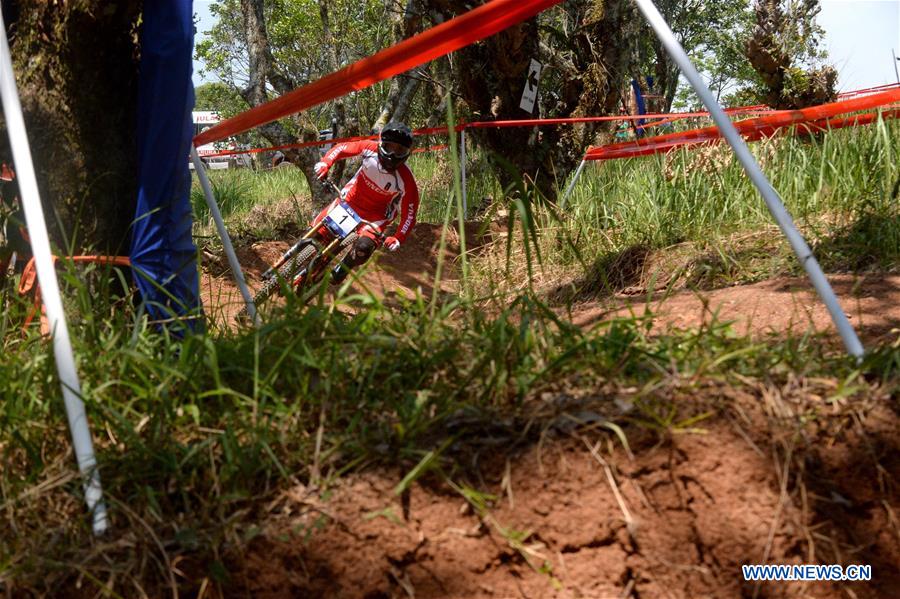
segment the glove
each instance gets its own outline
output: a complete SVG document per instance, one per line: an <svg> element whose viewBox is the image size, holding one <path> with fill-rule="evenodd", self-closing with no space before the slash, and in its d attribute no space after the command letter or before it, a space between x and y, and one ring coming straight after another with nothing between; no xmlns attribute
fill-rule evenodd
<svg viewBox="0 0 900 599"><path fill-rule="evenodd" d="M319 180L324 180L327 175L329 168L330 168L328 164L322 161L318 161L314 166L314 171L316 175Z"/></svg>
<svg viewBox="0 0 900 599"><path fill-rule="evenodd" d="M390 236L385 239L384 245L387 249L392 252L397 250L400 246L400 242L395 236Z"/></svg>

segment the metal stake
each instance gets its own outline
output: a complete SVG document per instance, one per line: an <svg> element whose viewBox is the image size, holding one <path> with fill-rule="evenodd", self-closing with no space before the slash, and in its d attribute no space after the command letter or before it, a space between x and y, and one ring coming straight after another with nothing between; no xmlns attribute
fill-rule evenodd
<svg viewBox="0 0 900 599"><path fill-rule="evenodd" d="M463 213L467 215L467 187L466 164L466 137L465 128L462 128L460 132L461 162L461 173L462 191Z"/></svg>
<svg viewBox="0 0 900 599"><path fill-rule="evenodd" d="M204 166L197 152L196 147L192 145L191 150L191 158L207 203L222 241L233 274L247 308L247 313L257 326L261 324L251 295L244 278L241 267L236 255L229 235L214 195Z"/></svg>
<svg viewBox="0 0 900 599"><path fill-rule="evenodd" d="M95 535L102 535L108 528L108 518L84 403L81 398L81 389L52 255L19 97L14 76L4 20L0 11L0 93L18 179L30 242L34 257L43 300L50 326L54 354L76 458L82 476L87 507L92 516L92 528Z"/></svg>
<svg viewBox="0 0 900 599"><path fill-rule="evenodd" d="M746 144L711 93L663 18L651 0L634 0L673 59L679 67L707 108L723 136L731 146L748 175L763 197L770 212L787 238L798 259L805 269L814 287L827 308L848 352L859 359L864 355L864 349L854 329L841 308L833 290L806 242L796 227L777 193L766 178Z"/></svg>
<svg viewBox="0 0 900 599"><path fill-rule="evenodd" d="M900 84L900 71L898 71L898 67L897 63L898 59L895 52L893 48L892 47L892 52L893 64L895 72L895 76L898 84Z"/></svg>
<svg viewBox="0 0 900 599"><path fill-rule="evenodd" d="M564 207L569 197L581 175L586 163L586 159L583 159L577 168L571 180L560 201L560 208Z"/></svg>

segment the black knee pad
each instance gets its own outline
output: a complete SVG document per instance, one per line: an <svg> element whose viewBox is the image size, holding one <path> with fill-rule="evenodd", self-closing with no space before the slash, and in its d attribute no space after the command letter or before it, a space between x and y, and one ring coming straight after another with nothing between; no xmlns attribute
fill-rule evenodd
<svg viewBox="0 0 900 599"><path fill-rule="evenodd" d="M348 257L349 257L355 267L361 264L368 260L376 248L376 242L369 237L361 236L355 241Z"/></svg>

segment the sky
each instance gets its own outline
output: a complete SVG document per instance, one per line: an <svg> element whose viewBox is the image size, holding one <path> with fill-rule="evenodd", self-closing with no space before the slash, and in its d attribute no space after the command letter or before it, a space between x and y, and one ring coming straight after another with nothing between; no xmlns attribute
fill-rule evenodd
<svg viewBox="0 0 900 599"><path fill-rule="evenodd" d="M824 44L829 53L829 60L839 71L838 86L839 91L847 91L898 82L893 62L900 68L900 62L894 61L891 54L892 50L900 57L900 0L820 0L822 9L817 21L825 31ZM199 17L198 30L198 40L202 38L202 32L211 28L215 24L208 7L215 0L194 0L194 12ZM195 86L210 80L209 76L201 78L198 72L203 64L194 61L194 80Z"/></svg>
<svg viewBox="0 0 900 599"><path fill-rule="evenodd" d="M892 50L900 57L900 0L821 0L822 10L817 21L825 31L825 46L829 54L829 60L839 71L838 85L839 91L847 91L898 82L893 62L900 68L900 63L892 59Z"/></svg>
<svg viewBox="0 0 900 599"><path fill-rule="evenodd" d="M215 0L194 0L193 5L193 9L195 16L200 20L197 24L197 33L195 37L195 44L203 38L203 32L210 29L214 26L215 21L210 12L210 6ZM193 82L195 86L216 79L209 76L201 77L199 73L200 69L202 69L203 63L195 59L193 63Z"/></svg>

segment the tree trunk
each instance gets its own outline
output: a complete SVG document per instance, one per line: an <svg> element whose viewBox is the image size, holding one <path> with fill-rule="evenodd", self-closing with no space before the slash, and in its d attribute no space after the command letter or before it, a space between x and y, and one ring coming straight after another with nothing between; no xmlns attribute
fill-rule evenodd
<svg viewBox="0 0 900 599"><path fill-rule="evenodd" d="M279 87L290 85L286 78L277 74L273 66L263 8L263 0L241 0L242 15L249 56L249 79L247 87L241 90L242 97L253 107L263 104L269 100L266 86L267 82L279 82ZM288 149L283 151L286 159L299 168L304 174L312 195L313 204L318 207L324 207L334 198L334 192L329 183L317 180L313 167L319 158L317 150ZM272 145L286 145L298 143L297 137L287 132L279 122L272 122L260 127L259 131ZM317 139L318 131L303 131L303 142ZM291 89L278 89L283 93Z"/></svg>
<svg viewBox="0 0 900 599"><path fill-rule="evenodd" d="M783 5L783 0L757 0L754 8L756 23L746 49L746 56L763 83L763 101L770 107L776 109L796 109L836 100L837 94L835 87L837 80L837 71L829 65L805 69L794 64L795 60L785 42L785 32L789 30L788 24L795 21L806 22L811 29L812 22L819 10L818 0L807 0L801 5Z"/></svg>
<svg viewBox="0 0 900 599"><path fill-rule="evenodd" d="M405 74L393 78L388 98L385 103L379 116L373 126L373 130L379 130L390 121L405 121L408 110L421 84L421 76L415 68Z"/></svg>
<svg viewBox="0 0 900 599"><path fill-rule="evenodd" d="M338 45L331 32L330 18L328 8L329 0L319 0L320 19L322 24L323 34L328 52L328 66L331 72L337 71L341 65L338 56ZM358 121L348 122L345 105L343 98L338 98L333 101L332 132L333 138L355 135L359 133ZM328 180L341 182L346 166L346 161L338 161L329 171Z"/></svg>
<svg viewBox="0 0 900 599"><path fill-rule="evenodd" d="M454 67L461 93L471 111L482 119L522 119L531 116L519 107L531 59L536 58L547 65L539 89L540 115L544 117L594 116L615 112L621 93L621 84L628 72L630 36L628 24L635 18L633 8L628 0L607 0L601 3L588 0L570 0L563 5L567 27L542 54L539 42L538 20L541 16L522 23L456 53ZM587 147L593 142L600 127L591 123L572 126L532 128L475 129L470 136L480 145L487 149L500 180L506 186L526 180L551 201L555 199L558 186L579 163ZM466 12L471 4L463 0L429 0L429 7L447 19Z"/></svg>
<svg viewBox="0 0 900 599"><path fill-rule="evenodd" d="M137 24L141 9L141 2L109 2L105 0L76 0L62 3L43 0L4 0L2 7L41 196L52 239L57 245L78 251L89 249L106 254L127 254L136 198L136 162L135 139L138 72ZM12 164L7 132L0 133L0 158Z"/></svg>
<svg viewBox="0 0 900 599"><path fill-rule="evenodd" d="M390 121L405 121L408 110L421 84L421 77L419 69L413 69L391 79L388 96L372 128L374 130L379 130ZM396 41L406 39L422 31L422 9L418 0L407 0L403 11L391 11L391 17L393 24L394 37Z"/></svg>

